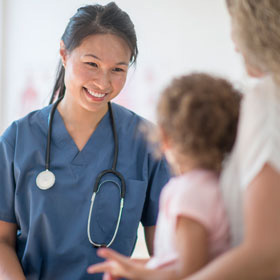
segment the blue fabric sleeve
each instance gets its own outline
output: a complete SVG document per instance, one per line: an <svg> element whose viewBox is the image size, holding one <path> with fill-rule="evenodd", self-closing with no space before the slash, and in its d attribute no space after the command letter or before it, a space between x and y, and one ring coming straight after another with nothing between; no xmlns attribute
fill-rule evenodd
<svg viewBox="0 0 280 280"><path fill-rule="evenodd" d="M159 199L160 193L165 184L169 181L170 177L170 170L167 163L165 159L160 160L155 160L153 156L150 153L149 157L148 184L148 188L145 201L144 208L142 214L141 222L143 226L154 226L156 223L159 207Z"/></svg>
<svg viewBox="0 0 280 280"><path fill-rule="evenodd" d="M0 166L1 164L0 173L0 220L8 222L16 223L16 220L14 208L15 184L13 172L14 149L10 143L2 136L0 138ZM8 132L9 128L8 130L5 132ZM9 133L4 133L7 134Z"/></svg>

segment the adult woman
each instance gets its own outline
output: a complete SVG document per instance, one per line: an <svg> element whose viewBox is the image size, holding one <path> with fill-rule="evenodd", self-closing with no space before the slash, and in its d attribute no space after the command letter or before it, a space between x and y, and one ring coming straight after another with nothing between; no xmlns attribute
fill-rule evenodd
<svg viewBox="0 0 280 280"><path fill-rule="evenodd" d="M168 174L165 163L153 160L145 141L137 131L141 118L123 107L110 103L111 99L118 95L124 85L129 67L136 60L137 52L136 37L133 24L127 14L117 7L116 3L110 3L106 6L96 5L81 7L70 20L62 37L60 48L61 62L51 101L58 98L55 104L34 112L22 119L13 123L2 136L0 143L1 180L0 197L0 271L1 279L100 279L100 276L90 277L86 272L87 265L101 261L96 255L96 247L108 245L126 255L131 255L135 244L137 229L140 219L145 227L147 242L150 252L157 212L157 203L160 190L168 179ZM109 170L97 184L96 180L103 170ZM120 193L124 196L124 205L121 212ZM91 196L96 182L95 196Z"/></svg>
<svg viewBox="0 0 280 280"><path fill-rule="evenodd" d="M280 273L280 182L280 136L279 132L280 92L280 36L279 32L280 22L280 0L233 0L227 1L232 19L232 37L237 49L243 56L248 74L259 79L259 83L253 90L246 93L242 103L239 129L236 144L222 175L221 182L231 225L233 248L212 262L203 269L187 279L194 280L236 280L279 279ZM128 272L134 268L129 260L109 251L104 251L101 255L117 262ZM146 279L167 279L161 271L150 273L146 271L147 275ZM107 267L105 271L111 271Z"/></svg>
<svg viewBox="0 0 280 280"><path fill-rule="evenodd" d="M279 147L280 139L279 128L280 88L279 84L280 66L280 38L279 34L280 20L280 2L276 0L259 1L255 0L236 0L227 2L232 20L232 37L237 50L243 56L247 72L251 76L259 79L257 86L245 94L241 112L238 136L234 150L225 167L221 181L231 224L232 240L233 249L196 275L189 278L193 280L198 279L216 280L223 279L255 279L277 279L280 275L280 221L279 217L280 205L280 152Z"/></svg>

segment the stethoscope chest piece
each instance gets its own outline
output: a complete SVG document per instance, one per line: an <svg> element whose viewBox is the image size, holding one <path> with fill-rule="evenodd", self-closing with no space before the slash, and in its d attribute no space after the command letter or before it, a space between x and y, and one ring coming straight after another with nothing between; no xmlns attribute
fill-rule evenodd
<svg viewBox="0 0 280 280"><path fill-rule="evenodd" d="M43 171L39 173L36 179L36 183L39 189L40 188L42 190L46 190L50 188L54 185L55 181L55 175L50 171L46 169L46 170Z"/></svg>

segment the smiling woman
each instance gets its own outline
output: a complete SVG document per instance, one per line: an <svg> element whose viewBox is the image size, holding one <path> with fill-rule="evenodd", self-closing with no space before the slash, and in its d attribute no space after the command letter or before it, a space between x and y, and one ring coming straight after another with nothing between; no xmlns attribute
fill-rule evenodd
<svg viewBox="0 0 280 280"><path fill-rule="evenodd" d="M154 227L157 217L159 192L170 176L165 160L155 160L152 156L152 152L137 128L144 119L123 107L111 102L120 92L124 86L129 68L136 60L138 51L134 26L128 15L113 2L106 5L91 5L80 8L70 20L61 39L60 48L61 58L50 104L56 102L40 110L34 111L11 125L0 138L0 279L101 279L101 275L91 276L86 273L87 266L102 261L96 254L97 246L110 246L119 252L128 256L132 254L137 237L137 229L140 221L143 225L149 251L152 252L152 246ZM55 174L55 184L44 190L36 186L37 176L41 171Z"/></svg>
<svg viewBox="0 0 280 280"><path fill-rule="evenodd" d="M65 96L57 108L65 121L67 117L66 127L76 143L81 151L89 137L95 129L97 124L106 113L108 109L107 103L119 94L125 83L131 55L131 51L125 41L121 38L112 34L97 34L86 37L79 46L69 53L66 49L63 40L61 43L60 54L65 72L65 76L64 80L66 89ZM74 126L78 115L80 119L85 119L82 123L85 129L81 132L81 124L76 122L78 131ZM68 113L70 111L75 111L76 113L73 119Z"/></svg>
<svg viewBox="0 0 280 280"><path fill-rule="evenodd" d="M69 95L73 96L77 98L76 103L80 105L85 109L92 112L102 108L107 110L107 103L113 98L117 96L125 84L131 52L125 41L117 36L110 34L100 34L96 35L92 35L83 40L80 46L75 49L68 55L62 40L60 51L64 67L65 67L65 81L67 92L64 101L60 104L66 104Z"/></svg>

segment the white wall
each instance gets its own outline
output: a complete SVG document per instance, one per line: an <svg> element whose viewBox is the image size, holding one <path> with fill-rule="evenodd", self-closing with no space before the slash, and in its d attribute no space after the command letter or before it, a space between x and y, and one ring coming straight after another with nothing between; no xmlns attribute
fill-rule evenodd
<svg viewBox="0 0 280 280"><path fill-rule="evenodd" d="M229 17L223 0L116 0L117 4L129 13L135 25L139 42L139 58L136 69L132 71L124 90L117 100L121 103L150 119L154 118L154 105L160 91L175 75L196 71L205 71L219 74L234 80L239 80L243 78L244 72L240 59L234 51L230 38ZM23 1L15 0L1 0L6 2L5 13L5 48L2 54L5 58L2 69L5 73L3 83L4 103L1 108L5 108L2 119L0 119L0 129L8 126L13 120L22 116L31 110L42 107L47 104L53 84L56 66L59 58L58 51L60 38L69 19L79 6L93 3L89 1L71 0L27 0ZM102 0L98 2L104 4L110 2Z"/></svg>

